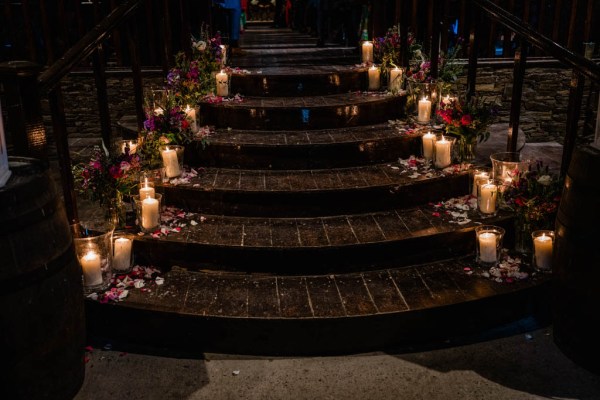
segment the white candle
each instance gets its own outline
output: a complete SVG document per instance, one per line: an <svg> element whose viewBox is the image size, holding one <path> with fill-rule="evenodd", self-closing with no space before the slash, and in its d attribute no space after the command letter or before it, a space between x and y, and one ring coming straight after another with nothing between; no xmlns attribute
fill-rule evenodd
<svg viewBox="0 0 600 400"><path fill-rule="evenodd" d="M484 214L492 214L496 212L496 205L498 189L497 191L497 185L487 182L489 183L480 183L479 187L479 191L478 202L480 212Z"/></svg>
<svg viewBox="0 0 600 400"><path fill-rule="evenodd" d="M142 213L141 222L142 228L148 230L153 228L159 225L159 201L154 198L148 197L142 200Z"/></svg>
<svg viewBox="0 0 600 400"><path fill-rule="evenodd" d="M369 64L373 62L373 43L369 41L365 41L362 45L362 62L366 64Z"/></svg>
<svg viewBox="0 0 600 400"><path fill-rule="evenodd" d="M396 67L391 70L390 71L388 87L391 92L396 93L400 90L401 86L402 69Z"/></svg>
<svg viewBox="0 0 600 400"><path fill-rule="evenodd" d="M486 262L497 262L497 235L492 232L483 232L478 235L479 247L479 257L481 261Z"/></svg>
<svg viewBox="0 0 600 400"><path fill-rule="evenodd" d="M176 151L171 149L167 148L161 153L167 177L170 178L176 177L180 175L180 171L179 164Z"/></svg>
<svg viewBox="0 0 600 400"><path fill-rule="evenodd" d="M545 270L550 270L552 267L552 261L553 241L551 236L546 236L545 233L540 236L535 237L534 242L534 247L536 266L537 268Z"/></svg>
<svg viewBox="0 0 600 400"><path fill-rule="evenodd" d="M429 122L431 115L431 101L426 98L428 97L426 97L419 100L418 107L418 116L417 120L421 123L425 123Z"/></svg>
<svg viewBox="0 0 600 400"><path fill-rule="evenodd" d="M124 154L127 147L129 147L129 154L134 154L136 151L137 147L137 143L133 141L130 140L129 142L124 142L121 147L121 153Z"/></svg>
<svg viewBox="0 0 600 400"><path fill-rule="evenodd" d="M424 159L431 161L433 160L434 148L434 144L436 141L436 135L431 133L430 131L422 136L422 140L423 154Z"/></svg>
<svg viewBox="0 0 600 400"><path fill-rule="evenodd" d="M477 171L477 169L474 173L473 178L473 187L472 194L475 198L477 195L477 188L478 184L488 181L490 178L490 174L486 171Z"/></svg>
<svg viewBox="0 0 600 400"><path fill-rule="evenodd" d="M131 260L132 240L127 238L117 238L114 242L114 251L112 267L114 270L121 271L127 271L131 266Z"/></svg>
<svg viewBox="0 0 600 400"><path fill-rule="evenodd" d="M451 152L452 142L442 136L442 139L435 142L434 145L434 160L435 158L434 164L436 168L445 168L451 164Z"/></svg>
<svg viewBox="0 0 600 400"><path fill-rule="evenodd" d="M81 256L80 263L82 269L84 280L84 286L94 286L102 284L101 258L98 252L92 250L88 250L82 258Z"/></svg>
<svg viewBox="0 0 600 400"><path fill-rule="evenodd" d="M196 133L197 129L196 116L196 110L188 105L187 105L185 109L186 118L189 120L190 124L190 128L192 132L192 133Z"/></svg>
<svg viewBox="0 0 600 400"><path fill-rule="evenodd" d="M221 65L224 66L226 65L227 61L227 55L226 46L224 45L220 45L221 51Z"/></svg>
<svg viewBox="0 0 600 400"><path fill-rule="evenodd" d="M216 74L216 91L217 96L226 97L229 95L229 91L228 76L222 69L220 72Z"/></svg>
<svg viewBox="0 0 600 400"><path fill-rule="evenodd" d="M163 115L164 112L162 108L160 107L158 107L154 109L154 115L156 116Z"/></svg>
<svg viewBox="0 0 600 400"><path fill-rule="evenodd" d="M368 89L371 90L378 90L380 87L380 69L373 65L368 71Z"/></svg>
<svg viewBox="0 0 600 400"><path fill-rule="evenodd" d="M140 199L145 199L146 197L150 197L154 198L155 196L155 191L154 187L150 186L149 181L148 183L148 178L145 178L145 181L142 187L140 187L139 192Z"/></svg>

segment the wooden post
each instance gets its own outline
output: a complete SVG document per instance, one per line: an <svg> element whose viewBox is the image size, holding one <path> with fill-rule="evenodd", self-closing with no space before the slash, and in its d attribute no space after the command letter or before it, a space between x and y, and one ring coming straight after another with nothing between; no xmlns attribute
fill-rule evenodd
<svg viewBox="0 0 600 400"><path fill-rule="evenodd" d="M579 73L573 70L569 91L569 98L567 110L566 132L564 138L562 160L560 173L561 177L565 177L572 157L573 151L575 147L578 129L578 124L580 115L583 96L584 82L585 82L584 77Z"/></svg>
<svg viewBox="0 0 600 400"><path fill-rule="evenodd" d="M431 25L431 49L430 56L431 54L430 65L430 74L433 79L437 79L439 74L439 65L440 43L441 37L440 33L441 23L441 17L443 14L442 7L444 2L436 1L431 4L431 8L430 17L432 18Z"/></svg>
<svg viewBox="0 0 600 400"><path fill-rule="evenodd" d="M2 113L1 104L0 105L0 189L4 186L10 177L11 173L8 163L8 154L4 131L4 126L2 117Z"/></svg>
<svg viewBox="0 0 600 400"><path fill-rule="evenodd" d="M135 101L135 108L138 132L143 129L143 123L146 118L143 106L143 85L141 73L141 67L139 49L137 26L137 20L134 16L129 25L128 34L128 45L131 61L131 66L132 70Z"/></svg>
<svg viewBox="0 0 600 400"><path fill-rule="evenodd" d="M467 103L475 95L476 89L476 76L478 60L478 35L476 27L478 23L478 18L481 14L473 8L471 9L469 25L470 23L469 44L468 51L469 55L468 72L467 78L466 97Z"/></svg>
<svg viewBox="0 0 600 400"><path fill-rule="evenodd" d="M172 34L171 29L169 1L167 0L160 0L163 6L163 11L161 17L161 24L160 24L162 33L163 43L162 64L165 77L170 68L170 60L172 53Z"/></svg>
<svg viewBox="0 0 600 400"><path fill-rule="evenodd" d="M514 60L513 81L509 122L507 146L507 152L516 152L521 108L522 92L527 54L527 49L528 43L523 39L519 39L520 44L515 52Z"/></svg>
<svg viewBox="0 0 600 400"><path fill-rule="evenodd" d="M28 53L29 60L33 62L37 62L37 47L35 41L33 27L30 10L29 0L23 0L21 4L22 8L24 27Z"/></svg>
<svg viewBox="0 0 600 400"><path fill-rule="evenodd" d="M567 48L573 49L573 44L575 37L575 33L576 25L578 25L577 16L578 0L572 0L571 8L571 12L569 20L568 32L567 39Z"/></svg>
<svg viewBox="0 0 600 400"><path fill-rule="evenodd" d="M104 55L103 45L99 45L93 55L92 59L97 95L99 113L100 117L100 123L102 142L106 150L111 149L111 121L109 109L109 104L107 92Z"/></svg>

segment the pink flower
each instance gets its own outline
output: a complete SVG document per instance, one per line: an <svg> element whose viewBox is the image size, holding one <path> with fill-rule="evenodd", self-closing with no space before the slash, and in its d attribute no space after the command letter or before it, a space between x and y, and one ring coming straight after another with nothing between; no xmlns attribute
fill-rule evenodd
<svg viewBox="0 0 600 400"><path fill-rule="evenodd" d="M468 114L464 115L463 115L461 119L461 123L463 126L467 126L471 124L472 122L472 116Z"/></svg>

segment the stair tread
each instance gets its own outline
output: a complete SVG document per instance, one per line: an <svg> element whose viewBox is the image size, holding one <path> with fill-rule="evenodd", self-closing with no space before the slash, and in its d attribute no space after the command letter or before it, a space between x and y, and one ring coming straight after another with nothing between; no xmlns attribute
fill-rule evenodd
<svg viewBox="0 0 600 400"><path fill-rule="evenodd" d="M288 131L282 130L273 131L261 130L226 129L222 128L215 129L209 139L211 144L251 145L268 146L298 146L349 143L354 143L402 137L415 136L427 131L427 127L413 124L399 124L385 123L354 127L329 129L307 130L292 130Z"/></svg>
<svg viewBox="0 0 600 400"><path fill-rule="evenodd" d="M353 92L347 93L316 96L292 97L244 97L242 101L226 101L214 103L208 102L202 103L202 107L208 106L215 107L238 108L271 108L275 109L282 108L307 108L336 107L345 106L349 107L358 106L371 103L382 103L395 100L396 96L383 91L375 91L371 92ZM348 113L353 111L349 109Z"/></svg>
<svg viewBox="0 0 600 400"><path fill-rule="evenodd" d="M347 73L366 72L367 68L362 66L352 65L301 65L299 66L289 66L273 67L269 66L259 67L249 67L245 69L250 73L236 73L235 68L233 71L233 78L262 78L270 76L291 76L322 75L328 75L334 73Z"/></svg>
<svg viewBox="0 0 600 400"><path fill-rule="evenodd" d="M152 233L138 233L136 240L152 243L167 242L225 247L287 249L297 250L304 248L335 248L385 243L471 230L482 223L491 224L500 224L512 218L512 213L502 210L494 217L482 219L473 206L473 201L468 195L463 198L450 199L447 203L432 204L406 209L394 209L368 213L297 218L287 217L245 217L192 213L173 207L167 209L168 216L163 215L163 220L170 221ZM471 204L467 211L449 204L456 200L462 205Z"/></svg>
<svg viewBox="0 0 600 400"><path fill-rule="evenodd" d="M213 190L228 191L277 192L322 191L377 187L402 187L442 179L450 176L468 174L471 167L467 164L455 164L443 169L430 168L422 164L418 167L412 168L407 158L401 162L387 163L353 167L320 169L290 170L246 169L214 168L210 167L187 170L180 178L171 179L170 183L156 185L167 190L172 188L201 191ZM418 158L413 160L423 160Z"/></svg>
<svg viewBox="0 0 600 400"><path fill-rule="evenodd" d="M529 274L525 279L504 280L498 281L484 275L487 270L476 264L472 255L433 263L364 272L293 276L196 271L191 271L175 266L163 274L164 285L149 284L144 291L131 289L128 296L114 305L118 307L174 313L200 317L242 318L275 320L280 319L314 319L360 317L388 314L399 314L450 306L465 302L485 299L531 289L549 283L551 274L535 274L525 263L521 268ZM88 299L88 304L96 301Z"/></svg>

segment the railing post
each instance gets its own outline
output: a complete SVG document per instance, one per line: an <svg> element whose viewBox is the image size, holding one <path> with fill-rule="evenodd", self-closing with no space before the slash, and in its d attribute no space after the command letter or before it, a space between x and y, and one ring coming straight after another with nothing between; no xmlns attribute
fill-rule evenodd
<svg viewBox="0 0 600 400"><path fill-rule="evenodd" d="M468 50L469 54L468 70L466 92L466 99L468 103L475 94L476 90L476 79L478 59L478 45L479 41L476 27L480 13L473 9L472 8L470 15L470 22L469 45Z"/></svg>
<svg viewBox="0 0 600 400"><path fill-rule="evenodd" d="M79 221L71 162L66 125L66 120L61 87L58 83L48 94L49 105L52 118L53 133L58 157L65 208L68 220L70 224L77 224Z"/></svg>
<svg viewBox="0 0 600 400"><path fill-rule="evenodd" d="M400 29L400 40L402 44L401 49L401 65L405 66L409 65L409 57L408 41L409 9L409 5L408 0L401 0Z"/></svg>
<svg viewBox="0 0 600 400"><path fill-rule="evenodd" d="M431 5L432 8L431 13L432 22L431 37L431 59L430 74L433 79L437 79L439 74L439 62L440 46L441 34L440 36L442 22L441 18L443 14L442 8L444 3L443 1L434 1Z"/></svg>
<svg viewBox="0 0 600 400"><path fill-rule="evenodd" d="M138 40L137 19L134 17L129 25L127 32L128 46L130 55L133 80L135 108L138 132L143 129L143 122L146 118L143 106L143 85L141 73L141 69L140 54L138 48L139 44Z"/></svg>
<svg viewBox="0 0 600 400"><path fill-rule="evenodd" d="M13 61L0 64L0 83L3 85L6 99L6 130L12 144L14 155L36 158L48 164L48 153L46 135L42 113L37 79L41 69L40 65L27 61Z"/></svg>
<svg viewBox="0 0 600 400"><path fill-rule="evenodd" d="M161 17L161 29L163 44L162 62L163 66L163 72L165 76L166 76L170 68L170 58L172 54L172 34L171 27L169 1L167 0L161 0L163 7L163 11Z"/></svg>
<svg viewBox="0 0 600 400"><path fill-rule="evenodd" d="M528 43L524 39L520 39L520 44L516 50L514 58L513 83L512 91L507 144L507 151L516 153L521 109L522 92L527 54L527 49Z"/></svg>
<svg viewBox="0 0 600 400"><path fill-rule="evenodd" d="M108 102L105 68L103 44L97 45L97 47L92 57L93 68L97 94L99 117L100 115L100 124L102 140L105 149L111 149L111 121Z"/></svg>
<svg viewBox="0 0 600 400"><path fill-rule="evenodd" d="M574 70L572 74L569 91L569 100L567 110L566 130L564 140L561 167L561 176L565 178L569 166L576 142L583 98L585 78L582 74ZM586 58L591 58L593 53L593 47L590 48L586 46L586 50L584 54ZM596 128L596 140L598 137L598 123Z"/></svg>

